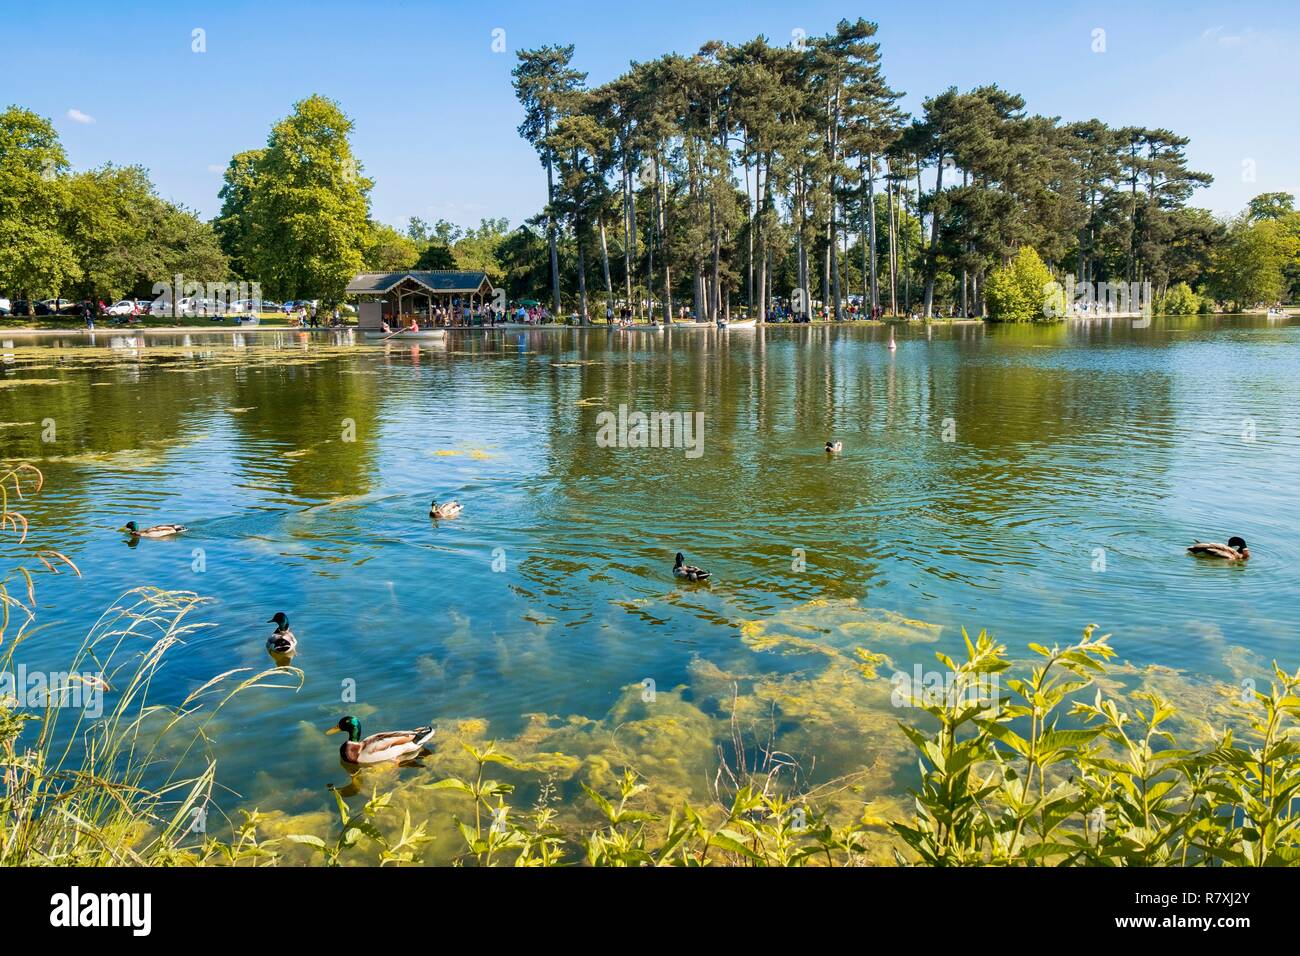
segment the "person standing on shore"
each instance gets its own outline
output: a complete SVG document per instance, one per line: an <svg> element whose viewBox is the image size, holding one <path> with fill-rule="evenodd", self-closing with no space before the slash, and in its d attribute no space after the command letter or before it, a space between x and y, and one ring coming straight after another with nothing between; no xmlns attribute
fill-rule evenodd
<svg viewBox="0 0 1300 956"><path fill-rule="evenodd" d="M94 312L90 300L84 300L82 306L82 313L88 331L94 331Z"/></svg>

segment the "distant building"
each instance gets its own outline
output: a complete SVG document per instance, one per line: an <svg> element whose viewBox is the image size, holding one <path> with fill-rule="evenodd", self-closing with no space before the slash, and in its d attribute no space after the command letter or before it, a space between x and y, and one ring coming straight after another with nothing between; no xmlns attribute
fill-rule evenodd
<svg viewBox="0 0 1300 956"><path fill-rule="evenodd" d="M435 325L435 309L442 309L443 317L438 324L461 325L465 314L490 302L495 292L485 272L440 270L426 271L409 270L396 272L360 273L347 285L346 294L358 300L358 328L363 331L380 330L386 321L392 329L409 325L412 319L423 325Z"/></svg>

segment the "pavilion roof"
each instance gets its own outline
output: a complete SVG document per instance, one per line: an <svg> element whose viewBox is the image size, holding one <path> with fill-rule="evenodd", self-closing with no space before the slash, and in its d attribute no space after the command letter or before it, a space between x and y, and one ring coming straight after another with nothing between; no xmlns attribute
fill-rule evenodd
<svg viewBox="0 0 1300 956"><path fill-rule="evenodd" d="M429 270L407 270L395 272L370 272L358 274L347 286L346 293L353 295L381 295L390 291L407 279L431 291L441 293L470 293L480 291L485 283L490 284L486 273L481 271Z"/></svg>

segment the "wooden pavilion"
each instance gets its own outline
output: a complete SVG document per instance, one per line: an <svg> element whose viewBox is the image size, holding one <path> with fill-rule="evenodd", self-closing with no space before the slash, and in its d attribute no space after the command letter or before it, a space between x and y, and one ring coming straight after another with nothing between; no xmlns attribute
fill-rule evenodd
<svg viewBox="0 0 1300 956"><path fill-rule="evenodd" d="M485 272L440 270L426 271L409 270L397 272L360 273L347 285L346 294L358 300L358 329L365 331L379 331L385 322L393 329L410 325L413 319L426 327L468 325L465 316L491 301L494 290Z"/></svg>

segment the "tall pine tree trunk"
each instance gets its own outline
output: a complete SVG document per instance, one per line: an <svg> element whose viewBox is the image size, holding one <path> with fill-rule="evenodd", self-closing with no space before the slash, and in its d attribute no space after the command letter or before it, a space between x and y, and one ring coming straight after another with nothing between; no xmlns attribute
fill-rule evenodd
<svg viewBox="0 0 1300 956"><path fill-rule="evenodd" d="M585 231L580 217L575 217L574 226L577 257L577 272L579 292L579 323L585 325L589 320L589 313L586 283L585 260ZM560 318L557 313L556 320Z"/></svg>
<svg viewBox="0 0 1300 956"><path fill-rule="evenodd" d="M625 278L625 294L628 308L633 308L633 264L635 260L635 218L634 207L635 197L632 188L631 171L629 167L629 157L625 149L623 168L623 190L624 218L623 227ZM639 316L639 306L636 311Z"/></svg>
<svg viewBox="0 0 1300 956"><path fill-rule="evenodd" d="M548 202L547 215L547 226L552 287L554 315L558 318L560 311L560 295L557 232L553 211L554 203L554 186L553 161L548 148L546 161ZM546 121L546 134L549 139L551 128L549 114Z"/></svg>
<svg viewBox="0 0 1300 956"><path fill-rule="evenodd" d="M898 253L897 214L895 198L895 184L892 174L892 169L887 169L891 176L887 179L889 260L891 308L891 315L898 316Z"/></svg>
<svg viewBox="0 0 1300 956"><path fill-rule="evenodd" d="M663 261L664 305L664 317L666 322L671 323L673 319L673 304L671 288L671 268L668 253L668 239L666 226L664 168L656 151L655 162L656 198L658 210L657 214L661 256Z"/></svg>
<svg viewBox="0 0 1300 956"><path fill-rule="evenodd" d="M756 194L760 195L758 226L758 253L759 259L757 283L758 307L758 322L766 322L768 313L769 295L769 261L766 231L766 213L770 196L770 169L771 157L770 152L766 158L766 164L761 157L756 172Z"/></svg>
<svg viewBox="0 0 1300 956"><path fill-rule="evenodd" d="M598 217L602 264L603 273L606 295L606 307L607 313L613 306L611 274L606 230L603 211Z"/></svg>
<svg viewBox="0 0 1300 956"><path fill-rule="evenodd" d="M755 181L754 194L749 208L750 220L747 233L746 282L746 306L748 318L755 316L754 289L755 272L754 265L754 249L755 229L757 225L757 181ZM751 199L750 186L750 170L748 133L746 129L744 136L745 159L744 163L746 198Z"/></svg>
<svg viewBox="0 0 1300 956"><path fill-rule="evenodd" d="M878 281L876 223L874 192L875 164L874 155L869 154L866 174L867 194L867 248L864 252L869 265L869 300L873 319L875 311L879 306L879 294ZM864 279L867 275L868 269L864 265ZM864 302L868 301L868 296L864 294Z"/></svg>
<svg viewBox="0 0 1300 956"><path fill-rule="evenodd" d="M938 246L940 234L940 219L939 200L943 188L944 152L940 148L938 155L935 190L931 213L931 230L929 246L926 258L926 269L924 299L924 316L928 319L933 316L933 302L936 277L938 269ZM920 197L919 164L918 166L918 202Z"/></svg>

